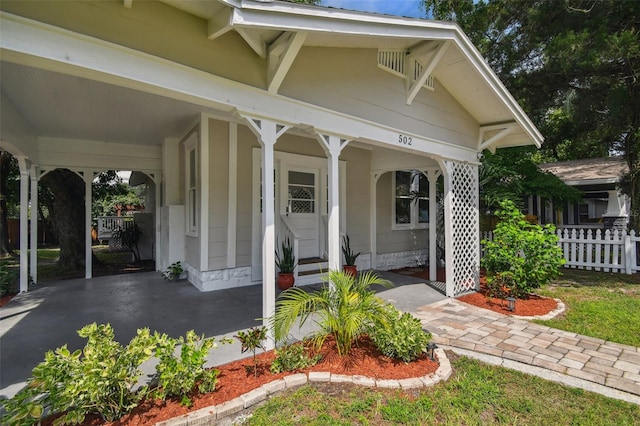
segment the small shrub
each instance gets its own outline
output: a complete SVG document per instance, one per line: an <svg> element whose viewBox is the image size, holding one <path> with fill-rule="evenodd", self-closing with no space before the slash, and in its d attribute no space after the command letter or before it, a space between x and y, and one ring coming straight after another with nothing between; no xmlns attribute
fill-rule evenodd
<svg viewBox="0 0 640 426"><path fill-rule="evenodd" d="M93 323L82 328L77 333L88 340L84 348L71 353L66 345L46 353L44 361L35 367L26 387L13 398L6 401L4 423L10 425L28 425L38 423L43 415L65 412L63 416L56 420L55 425L81 423L88 413L98 413L105 421L114 421L137 406L146 393L145 386L136 392L132 391L142 373L139 366L151 357L155 348L155 340L148 329L139 329L136 336L124 347L114 340L114 332L110 324L100 325Z"/></svg>
<svg viewBox="0 0 640 426"><path fill-rule="evenodd" d="M300 370L314 365L321 360L321 355L317 354L312 357L309 356L308 349L301 344L294 344L290 345L285 345L280 348L275 350L276 356L270 368L270 371L275 374L288 371Z"/></svg>
<svg viewBox="0 0 640 426"><path fill-rule="evenodd" d="M266 350L263 344L267 337L267 329L264 327L254 327L245 332L241 331L235 336L241 343L241 353L245 353L247 351L252 351L253 357L253 372L255 377L257 377L258 367L256 356L256 349L261 348L264 352Z"/></svg>
<svg viewBox="0 0 640 426"><path fill-rule="evenodd" d="M178 339L173 339L164 334L160 335L156 333L158 344L156 351L159 362L156 368L158 376L158 388L155 393L156 397L164 400L169 396L180 397L181 405L191 406L192 401L188 396L198 383L198 390L202 393L212 392L215 388L219 371L214 369L205 369L204 365L209 351L218 345L213 338L207 339L191 330L187 332L185 337ZM182 345L178 355L176 347Z"/></svg>
<svg viewBox="0 0 640 426"><path fill-rule="evenodd" d="M281 293L276 302L276 313L270 320L276 340L281 342L288 337L290 329L297 323L301 327L313 313L318 330L312 337L316 348L320 348L330 334L335 338L337 350L340 356L348 355L352 346L356 341L375 320L383 315L385 310L385 302L377 296L371 287L375 285L390 287L392 283L368 271L355 277L341 271L330 271L326 277L333 285L324 285L321 290L309 293L299 288L292 288L285 292Z"/></svg>
<svg viewBox="0 0 640 426"><path fill-rule="evenodd" d="M512 201L507 200L500 202L500 210L496 211L500 220L494 232L492 241L482 241L485 245L485 254L480 263L487 271L487 281L490 282L498 278L508 283L510 294L517 298L522 298L559 275L559 269L565 262L562 250L557 244L558 240L553 225L542 226L527 222L524 215L516 208Z"/></svg>
<svg viewBox="0 0 640 426"><path fill-rule="evenodd" d="M8 267L8 263L5 259L0 262L0 296L4 296L10 294L14 294L18 292L19 270L12 270ZM31 279L30 282L31 285Z"/></svg>
<svg viewBox="0 0 640 426"><path fill-rule="evenodd" d="M376 321L374 325L369 331L369 336L378 349L386 356L408 362L412 361L419 357L426 349L426 347L430 340L431 335L423 330L420 321L409 313L401 313L391 305L388 305L385 321Z"/></svg>

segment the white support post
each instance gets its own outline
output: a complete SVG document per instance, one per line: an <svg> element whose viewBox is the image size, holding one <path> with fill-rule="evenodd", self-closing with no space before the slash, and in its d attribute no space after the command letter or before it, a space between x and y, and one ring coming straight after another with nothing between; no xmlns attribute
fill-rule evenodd
<svg viewBox="0 0 640 426"><path fill-rule="evenodd" d="M439 170L428 170L429 192L429 277L430 281L437 281L437 200L437 180L440 175Z"/></svg>
<svg viewBox="0 0 640 426"><path fill-rule="evenodd" d="M93 170L83 170L83 176L85 184L85 278L88 279L92 278L92 238L91 234L92 212L92 183L94 174Z"/></svg>
<svg viewBox="0 0 640 426"><path fill-rule="evenodd" d="M38 283L37 274L37 257L38 227L38 179L39 171L37 165L31 165L31 221L30 262L30 274L34 283Z"/></svg>
<svg viewBox="0 0 640 426"><path fill-rule="evenodd" d="M370 268L374 270L377 266L377 183L382 174L383 173L371 172L370 189L370 203L371 201L370 210Z"/></svg>
<svg viewBox="0 0 640 426"><path fill-rule="evenodd" d="M453 203L452 178L446 167L443 167L444 179L444 203L445 247L446 290L446 297L455 297L454 278L454 258L455 254L453 248L453 228L452 219L453 215L452 208Z"/></svg>
<svg viewBox="0 0 640 426"><path fill-rule="evenodd" d="M237 145L238 141L237 136L237 123L229 123L229 143L228 198L228 215L227 238L227 268L236 268L236 252L237 230L236 224L237 206Z"/></svg>
<svg viewBox="0 0 640 426"><path fill-rule="evenodd" d="M317 138L321 141L326 153L328 161L328 247L328 263L329 270L341 270L341 262L340 219L339 156L342 149L349 141L343 141L339 136L322 134Z"/></svg>
<svg viewBox="0 0 640 426"><path fill-rule="evenodd" d="M277 130L276 123L271 121L263 120L260 127L261 132L260 137L260 141L262 145L262 160L263 204L262 224L263 224L262 258L263 298L263 325L268 327L268 321L275 313L275 202L274 204L275 193L273 184L274 180L274 146L277 140Z"/></svg>
<svg viewBox="0 0 640 426"><path fill-rule="evenodd" d="M161 224L162 188L163 177L162 173L156 172L153 177L155 189L155 207L154 212L155 234L155 249L154 258L157 272L161 269L161 258L160 260L161 252Z"/></svg>
<svg viewBox="0 0 640 426"><path fill-rule="evenodd" d="M23 293L28 291L29 278L28 261L28 211L29 205L28 201L29 191L29 161L24 157L17 157L20 171L20 292Z"/></svg>

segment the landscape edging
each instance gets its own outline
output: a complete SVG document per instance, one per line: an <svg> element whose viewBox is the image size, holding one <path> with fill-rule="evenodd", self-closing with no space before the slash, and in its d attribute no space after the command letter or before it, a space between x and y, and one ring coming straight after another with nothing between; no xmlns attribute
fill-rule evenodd
<svg viewBox="0 0 640 426"><path fill-rule="evenodd" d="M434 350L440 364L436 372L425 376L407 379L393 380L378 380L364 376L355 376L339 374L332 374L328 372L311 372L307 374L301 373L290 375L265 384L249 392L231 400L223 403L202 408L186 414L156 423L156 426L185 426L197 424L212 424L216 421L241 411L265 400L269 397L285 390L293 389L310 382L347 383L370 387L404 389L408 389L432 386L441 381L447 380L451 375L452 371L450 362L443 348L439 348Z"/></svg>

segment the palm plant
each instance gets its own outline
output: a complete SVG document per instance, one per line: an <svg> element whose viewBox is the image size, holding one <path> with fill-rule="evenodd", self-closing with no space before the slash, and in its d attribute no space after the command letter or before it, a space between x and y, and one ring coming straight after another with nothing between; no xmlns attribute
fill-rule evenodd
<svg viewBox="0 0 640 426"><path fill-rule="evenodd" d="M339 356L347 355L356 339L376 320L383 322L387 314L386 303L371 290L372 285L392 286L390 282L369 271L362 274L357 278L340 271L330 271L327 277L333 285L324 287L316 292L309 293L299 288L293 288L281 294L276 303L276 311L271 323L276 341L285 341L291 328L300 316L300 327L314 314L314 320L319 327L318 331L311 337L316 347L320 348L328 336L332 335L335 339Z"/></svg>

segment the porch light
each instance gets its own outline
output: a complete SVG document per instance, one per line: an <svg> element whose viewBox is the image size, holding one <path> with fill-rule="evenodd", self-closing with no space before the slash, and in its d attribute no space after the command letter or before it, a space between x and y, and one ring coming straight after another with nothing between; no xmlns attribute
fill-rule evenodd
<svg viewBox="0 0 640 426"><path fill-rule="evenodd" d="M431 360L434 361L435 361L434 354L435 349L439 348L438 347L434 342L429 342L427 346L428 355Z"/></svg>
<svg viewBox="0 0 640 426"><path fill-rule="evenodd" d="M516 300L514 297L508 297L506 298L508 305L508 310L513 312L515 310L515 306Z"/></svg>

